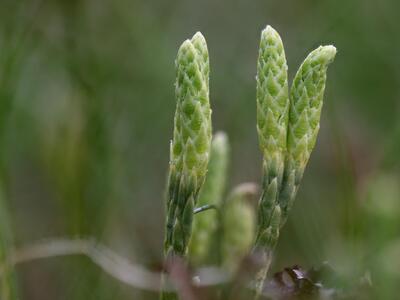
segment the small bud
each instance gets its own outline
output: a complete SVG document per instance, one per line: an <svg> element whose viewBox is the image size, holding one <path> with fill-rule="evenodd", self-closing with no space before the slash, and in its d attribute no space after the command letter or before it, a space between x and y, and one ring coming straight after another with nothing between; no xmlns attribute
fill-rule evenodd
<svg viewBox="0 0 400 300"><path fill-rule="evenodd" d="M225 133L220 132L214 135L211 146L210 161L209 163L207 177L199 196L198 207L208 205L212 205L219 207L222 203L223 194L225 190L229 150L228 140ZM216 237L219 215L216 210L210 210L197 214L194 218L192 238L191 237L189 248L189 257L192 264L198 266L202 264L210 263L211 256L215 256L215 251L211 250Z"/></svg>
<svg viewBox="0 0 400 300"><path fill-rule="evenodd" d="M222 264L228 271L233 272L237 269L243 257L249 253L254 239L255 233L256 215L254 207L249 198L253 198L256 190L254 185L241 185L234 190L228 198L223 208L223 230L223 237L221 246L222 256Z"/></svg>

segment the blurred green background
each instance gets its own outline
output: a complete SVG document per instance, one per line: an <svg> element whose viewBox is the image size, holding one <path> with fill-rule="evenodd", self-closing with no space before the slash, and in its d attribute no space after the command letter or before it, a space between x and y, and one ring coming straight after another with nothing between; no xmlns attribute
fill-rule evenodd
<svg viewBox="0 0 400 300"><path fill-rule="evenodd" d="M151 267L159 263L162 255L164 190L175 106L174 93L174 58L180 43L199 30L206 36L210 53L211 71L210 83L214 131L226 130L232 145L229 188L246 181L261 182L261 159L255 127L255 73L260 32L268 23L280 32L286 48L290 79L309 51L322 44L334 44L338 50L337 58L329 71L320 135L287 225L282 232L273 267L275 271L297 263L308 269L328 261L340 275L343 286L356 284L361 277L371 276L374 299L396 299L400 274L400 2L395 0L370 1L362 0L293 0L281 1L241 0L231 1L215 0L191 1L133 0L35 0L27 1L1 0L0 6L0 169L16 247L42 239L54 237L93 236L129 259ZM77 257L42 260L17 266L20 299L150 299L150 295L127 286L104 274L86 259Z"/></svg>

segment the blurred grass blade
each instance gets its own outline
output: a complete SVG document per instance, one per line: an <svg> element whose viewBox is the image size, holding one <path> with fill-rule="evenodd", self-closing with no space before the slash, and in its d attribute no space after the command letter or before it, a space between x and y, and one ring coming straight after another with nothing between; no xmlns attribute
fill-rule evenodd
<svg viewBox="0 0 400 300"><path fill-rule="evenodd" d="M13 267L8 264L6 260L10 253L12 246L11 230L10 228L8 214L2 189L0 188L0 265L6 268L2 270L2 274L0 276L0 300L14 300L18 299L17 296L16 282L15 275Z"/></svg>

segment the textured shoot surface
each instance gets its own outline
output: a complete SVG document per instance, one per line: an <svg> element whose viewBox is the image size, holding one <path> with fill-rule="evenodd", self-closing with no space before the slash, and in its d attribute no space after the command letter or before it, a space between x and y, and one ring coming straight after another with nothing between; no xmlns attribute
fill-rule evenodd
<svg viewBox="0 0 400 300"><path fill-rule="evenodd" d="M209 70L208 61L208 54L204 38L198 32L194 37L196 44L194 45L191 40L186 40L179 49L176 64L177 79L175 89L177 104L175 116L174 136L171 147L171 163L178 175L182 175L192 177L200 181L195 183L199 188L207 170L208 159L211 137L211 112L209 102L208 79Z"/></svg>
<svg viewBox="0 0 400 300"><path fill-rule="evenodd" d="M226 134L222 133L217 133L214 137L211 146L210 162L208 168L207 178L199 196L198 206L211 205L220 206L225 188L226 182L226 175L228 163L229 146ZM199 265L207 263L208 257L213 254L211 249L217 228L218 222L218 214L216 210L210 210L196 215L194 218L192 238L190 242L189 249L190 259L193 265Z"/></svg>
<svg viewBox="0 0 400 300"><path fill-rule="evenodd" d="M262 31L257 68L257 125L260 147L263 154L263 191L259 206L258 217L259 226L257 236L257 245L264 247L265 236L269 227L277 199L280 186L283 174L286 149L289 103L287 71L287 66L283 43L278 33L272 27L268 26Z"/></svg>
<svg viewBox="0 0 400 300"><path fill-rule="evenodd" d="M334 59L336 52L335 46L322 46L311 52L300 67L295 77L291 90L291 97L290 116L288 140L288 150L289 156L295 164L296 168L304 169L307 162L314 147L319 129L320 118L326 81L326 75L328 66Z"/></svg>
<svg viewBox="0 0 400 300"><path fill-rule="evenodd" d="M320 125L320 118L327 75L327 69L329 65L333 61L336 54L336 48L332 46L321 46L309 54L300 67L294 79L291 89L291 97L288 132L288 150L287 159L285 167L285 180L280 197L280 202L283 213L283 223L286 218L289 210L293 203L295 195L311 153L315 145Z"/></svg>
<svg viewBox="0 0 400 300"><path fill-rule="evenodd" d="M283 155L286 148L286 138L288 115L289 105L287 67L286 59L282 41L278 33L272 27L268 26L262 31L257 68L257 127L260 144L260 147L266 159L274 158L275 152L279 155Z"/></svg>
<svg viewBox="0 0 400 300"><path fill-rule="evenodd" d="M199 191L205 179L209 157L211 138L211 111L209 103L209 92L208 87L209 65L207 45L205 40L201 33L196 33L192 39L184 42L179 49L176 61L176 76L175 93L177 102L174 123L174 131L170 154L170 165L167 208L167 224L165 246L166 254L171 251L175 254L185 255L190 237L193 217L193 209L196 203Z"/></svg>
<svg viewBox="0 0 400 300"><path fill-rule="evenodd" d="M300 67L294 79L289 98L288 88L286 59L281 39L276 31L269 26L262 32L258 62L257 79L257 127L261 149L263 153L263 189L258 210L258 229L255 244L255 249L264 259L262 266L256 277L256 298L260 295L270 264L273 250L278 240L280 227L285 223L289 211L292 205L306 165L316 142L319 126L326 80L327 67L334 59L337 50L332 46L322 46L310 53Z"/></svg>

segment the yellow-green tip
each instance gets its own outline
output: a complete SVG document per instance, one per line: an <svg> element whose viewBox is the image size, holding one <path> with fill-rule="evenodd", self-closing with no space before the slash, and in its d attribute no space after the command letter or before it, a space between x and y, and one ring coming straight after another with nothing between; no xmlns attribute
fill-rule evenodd
<svg viewBox="0 0 400 300"><path fill-rule="evenodd" d="M332 63L336 55L337 51L336 47L335 47L332 45L328 45L326 46L321 46L319 47L315 50L310 53L310 55L314 55L319 57L318 58L319 63L326 65Z"/></svg>
<svg viewBox="0 0 400 300"><path fill-rule="evenodd" d="M277 43L274 41L279 40L281 43L281 38L277 31L271 26L269 25L268 24L261 34L262 38L267 40L267 44L273 44Z"/></svg>

